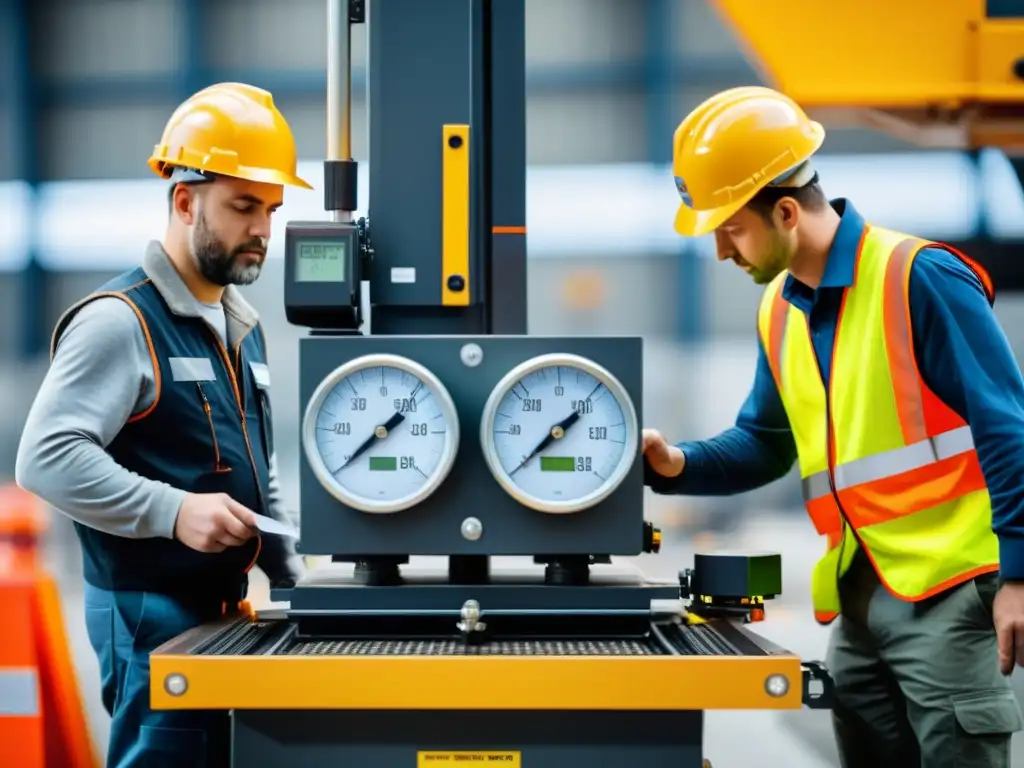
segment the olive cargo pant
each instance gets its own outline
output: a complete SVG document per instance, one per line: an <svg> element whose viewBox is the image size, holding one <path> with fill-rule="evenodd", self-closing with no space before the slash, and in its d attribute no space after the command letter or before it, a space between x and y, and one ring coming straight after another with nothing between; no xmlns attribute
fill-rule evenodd
<svg viewBox="0 0 1024 768"><path fill-rule="evenodd" d="M827 662L836 686L836 702L832 715L842 768L1010 768L1010 736L1024 726L1024 720L1008 681L999 671L997 645L991 610L998 583L997 574L983 576L919 603L900 601L880 584L874 569L861 552L841 585L842 614L835 624L830 641Z"/></svg>

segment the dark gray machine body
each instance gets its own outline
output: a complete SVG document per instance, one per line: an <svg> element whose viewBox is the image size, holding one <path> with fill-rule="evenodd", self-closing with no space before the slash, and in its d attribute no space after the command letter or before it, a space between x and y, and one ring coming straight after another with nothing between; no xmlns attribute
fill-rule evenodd
<svg viewBox="0 0 1024 768"><path fill-rule="evenodd" d="M526 249L525 20L523 1L465 0L368 0L369 48L369 207L376 253L372 269L373 335L527 333ZM466 277L471 306L454 309L441 307L442 271L442 184L441 131L443 124L470 124L470 271ZM412 268L416 281L394 280L394 269L407 276Z"/></svg>
<svg viewBox="0 0 1024 768"><path fill-rule="evenodd" d="M592 555L636 555L642 552L644 486L639 444L625 448L638 454L627 477L609 497L595 506L574 514L547 514L527 508L509 496L491 475L486 465L479 435L484 404L492 389L512 367L540 354L571 353L591 359L611 371L627 390L638 413L642 413L642 340L638 338L554 338L527 336L429 337L373 337L307 338L300 341L300 397L303 410L318 384L338 366L364 354L389 353L409 358L431 369L449 391L458 411L461 437L455 467L434 495L412 509L392 514L369 514L347 507L324 490L305 460L300 462L301 548L304 554L353 556L390 555L519 555L537 556ZM464 518L471 515L482 521L483 535L475 541L466 540L459 531ZM468 343L476 343L483 351L482 361L471 368L462 362L459 351Z"/></svg>
<svg viewBox="0 0 1024 768"><path fill-rule="evenodd" d="M402 584L377 586L369 589L355 581L349 564L332 564L317 569L308 580L285 595L290 602L289 616L312 616L326 614L394 615L403 616L448 614L451 618L448 626L454 626L466 601L477 600L487 615L546 614L597 614L604 613L649 615L652 600L678 600L680 587L669 583L649 583L635 570L610 564L593 567L587 584L545 584L545 570L538 566L496 567L488 574L487 584L451 583L446 569L423 567L413 564L402 568Z"/></svg>
<svg viewBox="0 0 1024 768"><path fill-rule="evenodd" d="M703 712L559 711L342 712L266 712L235 711L232 718L236 749L232 759L234 768L258 768L284 766L291 768L319 768L323 766L389 768L418 768L417 753L422 750L455 751L519 751L520 762L495 762L437 763L456 766L511 765L515 768L567 768L574 765L589 768L622 768L632 765L648 768L702 768Z"/></svg>
<svg viewBox="0 0 1024 768"><path fill-rule="evenodd" d="M544 585L543 566L526 576L474 567L488 555L597 556L641 553L643 532L642 462L639 456L617 491L596 507L569 515L548 515L526 508L510 498L490 475L482 455L479 432L481 410L492 387L517 363L544 352L568 352L588 357L612 371L628 391L642 419L642 342L634 338L548 338L527 336L525 18L524 0L368 0L370 181L368 212L373 243L373 261L365 266L372 300L371 337L316 336L301 340L301 409L321 380L340 364L362 354L388 352L407 356L431 369L449 389L458 409L462 436L456 466L431 500L398 514L370 515L346 508L322 488L301 458L301 552L349 559L444 553L472 564L475 578L448 584L444 567L397 584L363 586L333 572L342 562L292 591L292 609L298 613L350 614L346 631L357 634L381 613L398 614L403 634L430 634L426 613L441 613L442 637L453 631L455 612L464 598L473 597L500 632L500 614L560 613L570 621L606 622L605 632L618 637L612 625L622 614L642 619L652 600L679 593L669 585L644 584L642 579L596 577L588 584ZM635 763L650 768L701 768L703 714L699 711L636 712L590 711L263 711L233 710L233 766L372 766L376 768L417 768L420 750L520 750L515 768L618 767ZM468 306L443 306L443 279L442 131L452 124L469 124L470 172ZM460 524L468 514L482 520L484 535L475 543L460 536ZM483 347L483 364L465 367L458 351L469 340ZM381 680L382 685L417 686L417 680ZM451 686L472 685L472 680L452 679Z"/></svg>

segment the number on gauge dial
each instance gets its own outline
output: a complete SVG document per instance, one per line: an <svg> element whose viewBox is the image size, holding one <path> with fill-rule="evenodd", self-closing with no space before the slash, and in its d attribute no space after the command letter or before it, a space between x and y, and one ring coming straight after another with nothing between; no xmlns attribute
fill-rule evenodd
<svg viewBox="0 0 1024 768"><path fill-rule="evenodd" d="M620 465L626 450L627 420L621 405L605 384L587 372L570 366L542 367L528 374L514 384L497 405L493 423L493 442L498 461L514 485L529 495L554 503L580 499L601 489Z"/></svg>
<svg viewBox="0 0 1024 768"><path fill-rule="evenodd" d="M354 371L335 384L323 401L316 418L316 448L331 480L348 493L372 501L389 502L415 494L426 486L445 458L447 425L442 404L427 385L415 374L391 366L377 366Z"/></svg>

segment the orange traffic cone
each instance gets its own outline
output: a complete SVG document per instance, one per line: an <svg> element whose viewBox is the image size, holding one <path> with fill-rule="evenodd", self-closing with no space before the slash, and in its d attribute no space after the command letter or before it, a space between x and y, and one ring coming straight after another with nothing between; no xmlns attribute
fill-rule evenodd
<svg viewBox="0 0 1024 768"><path fill-rule="evenodd" d="M46 522L41 502L15 486L0 488L0 613L5 619L4 629L0 633L0 745L0 764L29 768L94 768L99 762L91 742L64 628L58 592L54 580L41 569L38 560L38 541Z"/></svg>

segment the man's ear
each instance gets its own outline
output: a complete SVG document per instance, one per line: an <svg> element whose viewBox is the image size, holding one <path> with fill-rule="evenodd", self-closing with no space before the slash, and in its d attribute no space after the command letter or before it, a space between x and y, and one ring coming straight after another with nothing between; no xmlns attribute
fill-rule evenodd
<svg viewBox="0 0 1024 768"><path fill-rule="evenodd" d="M186 226L192 226L195 220L197 197L196 190L188 184L180 183L175 186L172 195L172 202L171 209L172 215L177 216Z"/></svg>
<svg viewBox="0 0 1024 768"><path fill-rule="evenodd" d="M801 210L799 205L792 197L782 197L776 204L773 214L773 218L775 223L778 228L785 231L792 230L797 224L801 214Z"/></svg>

